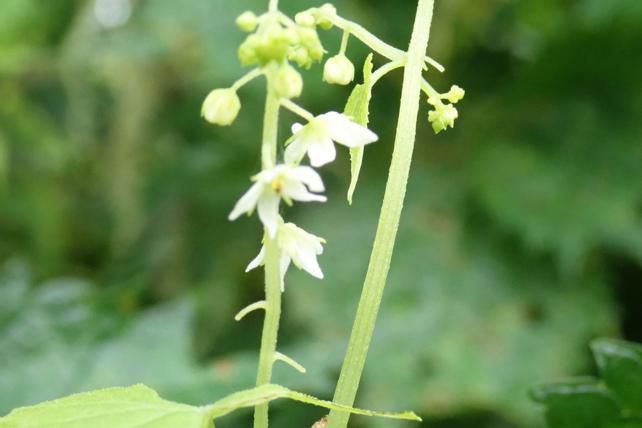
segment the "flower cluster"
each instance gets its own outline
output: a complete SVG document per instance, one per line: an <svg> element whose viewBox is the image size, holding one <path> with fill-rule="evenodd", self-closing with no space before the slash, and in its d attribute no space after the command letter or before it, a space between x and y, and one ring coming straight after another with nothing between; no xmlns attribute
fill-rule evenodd
<svg viewBox="0 0 642 428"><path fill-rule="evenodd" d="M239 200L229 216L229 220L235 220L245 213L251 214L255 209L266 230L267 238L275 240L281 252L281 274L283 290L283 278L291 260L295 266L306 271L316 278L323 279L323 274L317 262L317 256L322 254L324 240L305 231L292 223L285 223L279 214L281 199L289 206L295 201L302 202L326 202L326 197L321 194L325 189L321 176L312 167L299 165L307 153L312 166L319 167L333 161L337 157L334 142L350 147L362 147L367 144L377 141L377 136L367 128L357 124L344 115L336 112L329 112L313 118L305 125L297 123L292 126L293 135L290 139L284 154L284 162L273 167L262 171L252 178L253 184ZM263 263L264 248L248 267L249 271Z"/></svg>
<svg viewBox="0 0 642 428"><path fill-rule="evenodd" d="M266 238L275 241L280 251L282 276L292 261L298 267L319 278L323 276L315 258L323 252L322 240L283 220L280 215L281 199L289 206L296 202L325 202L324 187L321 177L315 170L335 160L337 154L335 143L348 147L351 155L353 180L348 197L350 201L365 146L378 140L378 136L367 128L370 93L375 82L386 73L405 64L404 53L386 44L338 15L333 5L326 5L298 13L293 20L277 10L271 10L259 16L251 12L245 12L237 18L237 26L248 35L238 52L241 65L256 67L228 88L214 89L203 102L202 115L208 122L223 126L232 125L242 106L236 91L259 75L267 78L268 92L278 99L278 108L287 108L304 119L306 123L293 123L291 137L286 141L281 163L274 160L264 164L264 169L252 178L253 184L237 203L228 217L234 221L244 213L251 215L256 210L266 232ZM388 63L372 74L372 59L367 60L364 69L364 83L356 86L346 106L346 114L333 111L315 116L293 102L303 91L303 80L295 66L308 69L313 63L322 61L326 52L319 38L318 29L329 29L336 25L344 30L340 51L325 62L322 79L329 84L346 85L355 79L355 67L345 54L351 34L363 41L389 59ZM455 85L446 94L440 94L425 81L422 86L433 109L427 114L436 134L452 126L459 115L454 105L464 97L464 90ZM263 249L247 269L261 265L264 253ZM443 71L439 64L427 57L425 62ZM310 166L300 165L308 157Z"/></svg>
<svg viewBox="0 0 642 428"><path fill-rule="evenodd" d="M334 161L337 154L335 143L354 149L377 141L378 137L366 127L358 124L344 114L332 111L315 116L293 102L302 93L303 81L293 64L307 69L315 62L320 62L325 53L317 33L317 27L328 30L337 11L330 4L317 9L298 13L293 20L279 12L271 11L259 16L251 12L245 12L237 18L237 25L243 31L250 33L239 49L239 59L243 65L257 67L229 88L214 89L203 102L202 115L208 122L223 126L232 124L242 107L236 90L260 75L267 77L269 91L279 99L279 107L288 108L308 122L292 125L292 135L286 142L282 162L266 167L251 179L253 183L236 204L229 216L232 221L246 213L250 215L256 210L266 232L265 237L276 243L280 256L281 288L286 271L291 263L320 280L324 276L316 258L323 253L324 240L303 230L294 224L285 222L280 214L282 200L288 205L298 202L326 202L324 183L315 169ZM355 68L345 55L346 37L340 53L327 61L324 68L324 80L329 83L346 85L354 79ZM247 271L263 265L265 250L264 246L258 255L248 266ZM300 165L307 156L311 166Z"/></svg>

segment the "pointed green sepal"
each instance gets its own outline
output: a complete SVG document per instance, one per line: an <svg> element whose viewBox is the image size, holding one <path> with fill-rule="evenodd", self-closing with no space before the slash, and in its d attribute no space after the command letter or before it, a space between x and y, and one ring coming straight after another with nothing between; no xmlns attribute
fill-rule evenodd
<svg viewBox="0 0 642 428"><path fill-rule="evenodd" d="M366 127L369 122L369 108L372 92L372 84L371 80L373 67L373 53L366 58L363 71L364 82L355 86L348 100L344 109L344 114L350 117L357 123ZM358 180L363 160L364 147L358 147L350 149L351 161L351 180L347 196L349 204L352 204L352 199Z"/></svg>

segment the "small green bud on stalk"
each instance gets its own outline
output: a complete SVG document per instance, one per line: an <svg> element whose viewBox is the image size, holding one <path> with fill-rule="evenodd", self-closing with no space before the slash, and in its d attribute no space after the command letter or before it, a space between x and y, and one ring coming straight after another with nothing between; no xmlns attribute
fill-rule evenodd
<svg viewBox="0 0 642 428"><path fill-rule="evenodd" d="M255 31L258 25L258 18L254 13L250 11L246 11L237 18L236 23L240 30L246 32L251 32Z"/></svg>
<svg viewBox="0 0 642 428"><path fill-rule="evenodd" d="M232 124L238 115L241 108L241 102L235 90L230 88L215 89L207 96L202 106L201 115L209 122L221 126L228 126Z"/></svg>
<svg viewBox="0 0 642 428"><path fill-rule="evenodd" d="M450 102L454 104L458 103L460 101L464 98L465 94L465 90L460 87L456 85L453 85L450 90L446 95L446 99Z"/></svg>
<svg viewBox="0 0 642 428"><path fill-rule="evenodd" d="M280 97L289 99L298 97L301 95L303 88L303 81L301 75L296 69L286 62L277 69L273 76L273 88L278 96Z"/></svg>
<svg viewBox="0 0 642 428"><path fill-rule="evenodd" d="M458 112L456 108L450 104L445 105L440 103L440 104L435 105L435 110L429 112L428 117L429 122L431 123L434 131L437 134L445 130L449 127L454 128L454 123L458 116Z"/></svg>
<svg viewBox="0 0 642 428"><path fill-rule="evenodd" d="M306 27L311 28L315 26L316 22L314 16L310 13L306 11L307 12L301 12L295 15L295 22L299 25L303 27Z"/></svg>
<svg viewBox="0 0 642 428"><path fill-rule="evenodd" d="M308 68L311 66L312 62L307 50L303 47L299 47L292 51L289 55L289 59L297 63L299 67Z"/></svg>
<svg viewBox="0 0 642 428"><path fill-rule="evenodd" d="M350 83L354 80L355 72L354 66L348 58L344 54L339 54L327 60L324 67L323 80L329 84L346 85Z"/></svg>
<svg viewBox="0 0 642 428"><path fill-rule="evenodd" d="M317 18L317 23L322 29L327 30L331 29L334 26L329 18L336 16L336 9L331 3L325 3L319 10L319 14Z"/></svg>
<svg viewBox="0 0 642 428"><path fill-rule="evenodd" d="M241 65L246 66L257 64L259 61L257 54L257 48L260 43L260 37L254 34L248 37L240 46L238 51L238 55Z"/></svg>

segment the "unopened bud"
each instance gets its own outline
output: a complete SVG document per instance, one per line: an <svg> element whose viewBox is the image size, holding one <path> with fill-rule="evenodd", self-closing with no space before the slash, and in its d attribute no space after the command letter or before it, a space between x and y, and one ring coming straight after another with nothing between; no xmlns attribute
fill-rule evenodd
<svg viewBox="0 0 642 428"><path fill-rule="evenodd" d="M241 65L246 66L253 65L259 62L257 52L257 48L260 43L260 37L255 34L252 34L241 44L238 50L238 55Z"/></svg>
<svg viewBox="0 0 642 428"><path fill-rule="evenodd" d="M210 123L222 126L228 126L232 124L238 115L241 107L241 102L235 90L231 88L216 89L209 93L202 106L201 115Z"/></svg>
<svg viewBox="0 0 642 428"><path fill-rule="evenodd" d="M303 48L304 47L300 47L293 50L289 55L289 59L297 63L299 67L305 68L309 68L312 63L310 56L308 53L307 49Z"/></svg>
<svg viewBox="0 0 642 428"><path fill-rule="evenodd" d="M309 67L313 61L320 61L325 53L325 51L317 33L316 29L312 28L299 27L298 32L301 46L306 50L309 61L306 67Z"/></svg>
<svg viewBox="0 0 642 428"><path fill-rule="evenodd" d="M267 33L259 36L260 41L259 42L256 49L256 54L260 63L264 65L270 63L271 61L280 62L286 59L290 45L288 41L288 32L280 27L274 27Z"/></svg>
<svg viewBox="0 0 642 428"><path fill-rule="evenodd" d="M453 85L450 90L446 95L446 99L450 102L454 104L460 101L464 98L465 94L465 90L458 86L457 85Z"/></svg>
<svg viewBox="0 0 642 428"><path fill-rule="evenodd" d="M344 54L339 54L327 60L324 67L323 80L329 84L346 85L350 83L354 80L355 70L354 66L348 58Z"/></svg>
<svg viewBox="0 0 642 428"><path fill-rule="evenodd" d="M278 96L289 99L298 97L301 95L303 88L303 81L299 72L288 63L283 63L275 73L273 77L273 89Z"/></svg>
<svg viewBox="0 0 642 428"><path fill-rule="evenodd" d="M293 28L288 28L283 31L283 35L282 36L283 38L287 43L291 45L295 45L299 43L300 42L300 38L299 34L297 30Z"/></svg>
<svg viewBox="0 0 642 428"><path fill-rule="evenodd" d="M237 26L244 32L253 32L256 28L258 24L258 18L254 13L250 11L246 11L239 16L236 21Z"/></svg>
<svg viewBox="0 0 642 428"><path fill-rule="evenodd" d="M306 12L301 12L296 14L295 18L295 22L299 25L303 27L314 27L316 23L314 16L309 12L305 11Z"/></svg>
<svg viewBox="0 0 642 428"><path fill-rule="evenodd" d="M319 9L319 13L317 23L322 29L327 30L331 29L333 26L331 19L332 17L336 16L336 9L331 3L326 3Z"/></svg>

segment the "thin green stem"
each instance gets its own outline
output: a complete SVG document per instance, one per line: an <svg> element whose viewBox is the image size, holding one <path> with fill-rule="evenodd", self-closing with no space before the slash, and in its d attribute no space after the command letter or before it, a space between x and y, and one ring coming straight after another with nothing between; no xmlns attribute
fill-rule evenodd
<svg viewBox="0 0 642 428"><path fill-rule="evenodd" d="M257 68L252 70L242 77L235 82L231 87L236 91L240 89L242 87L256 78L263 74L263 72L261 68Z"/></svg>
<svg viewBox="0 0 642 428"><path fill-rule="evenodd" d="M392 61L378 68L372 75L369 83L373 86L383 77L387 74L396 69L403 67L405 64L405 60L401 60L397 61Z"/></svg>
<svg viewBox="0 0 642 428"><path fill-rule="evenodd" d="M278 1L280 0L270 0L268 9L270 13L271 12L275 12L278 11Z"/></svg>
<svg viewBox="0 0 642 428"><path fill-rule="evenodd" d="M279 325L281 313L281 289L280 256L276 239L271 239L266 229L264 240L265 252L265 316L262 334L256 385L259 386L270 383L272 375L272 370L275 359ZM264 170L275 166L277 157L278 123L280 106L278 97L272 89L272 82L268 71L268 86L265 110L262 150L262 162ZM255 406L254 421L254 428L268 428L268 403Z"/></svg>
<svg viewBox="0 0 642 428"><path fill-rule="evenodd" d="M422 91L430 98L435 98L440 99L442 98L438 91L431 86L428 82L424 80L422 83Z"/></svg>
<svg viewBox="0 0 642 428"><path fill-rule="evenodd" d="M397 60L401 58L405 55L405 52L386 43L371 33L364 27L356 23L343 18L337 15L333 15L327 17L333 25L354 36L374 51L391 60Z"/></svg>
<svg viewBox="0 0 642 428"><path fill-rule="evenodd" d="M264 385L270 383L272 375L273 364L276 359L276 349L281 311L281 296L279 262L279 250L274 239L269 239L266 233L264 245L265 245L265 283L266 301L265 316L263 328L256 384L258 386ZM256 406L254 414L254 428L268 428L268 403Z"/></svg>
<svg viewBox="0 0 642 428"><path fill-rule="evenodd" d="M276 165L277 154L278 123L279 119L280 101L278 97L271 87L271 75L274 70L268 70L268 89L264 117L264 126L262 148L262 166L264 170L272 168Z"/></svg>
<svg viewBox="0 0 642 428"><path fill-rule="evenodd" d="M280 101L281 105L304 119L308 121L314 120L314 115L309 112L308 111L292 101L286 98L282 98Z"/></svg>
<svg viewBox="0 0 642 428"><path fill-rule="evenodd" d="M392 61L401 59L405 57L406 52L387 43L377 37L362 26L354 22L341 17L337 15L333 15L327 17L333 25L354 36L374 51ZM425 55L423 60L441 72L445 72L445 67L429 56Z"/></svg>
<svg viewBox="0 0 642 428"><path fill-rule="evenodd" d="M342 55L344 55L347 49L348 41L349 41L350 33L349 31L344 31L343 34L341 43L340 48L340 52L338 52Z"/></svg>
<svg viewBox="0 0 642 428"><path fill-rule="evenodd" d="M422 80L422 72L433 14L434 0L419 0L415 22L407 57L394 150L374 244L364 285L348 347L334 397L335 402L346 405L352 405L355 399L375 325L388 274L406 191L407 183L415 140ZM348 413L334 411L330 413L329 428L346 428L349 417Z"/></svg>

